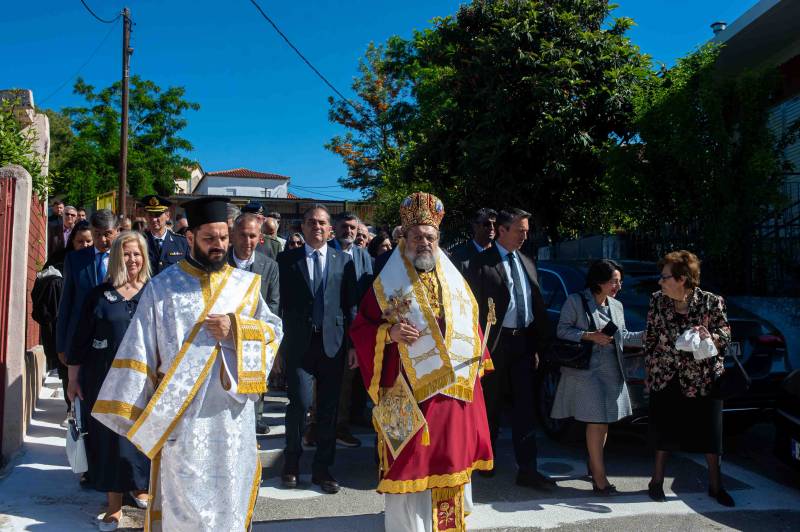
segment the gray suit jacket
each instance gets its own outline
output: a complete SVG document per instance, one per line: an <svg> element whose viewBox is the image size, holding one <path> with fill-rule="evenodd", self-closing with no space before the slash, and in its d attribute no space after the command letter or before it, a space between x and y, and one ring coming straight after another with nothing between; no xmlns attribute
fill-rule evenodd
<svg viewBox="0 0 800 532"><path fill-rule="evenodd" d="M261 295L271 312L276 315L279 315L279 310L280 292L278 266L277 262L268 257L256 249L254 262L250 266L248 271L261 275L261 285L260 289ZM233 248L231 247L228 251L227 259L230 266L237 267L236 263L233 257Z"/></svg>
<svg viewBox="0 0 800 532"><path fill-rule="evenodd" d="M593 295L588 288L579 293L571 294L562 306L557 327L557 337L568 341L579 342L583 333L590 329L590 323L580 298L582 296L588 299L589 309L592 313L596 324L599 312ZM644 331L631 332L626 329L623 304L610 296L607 301L610 309L611 319L618 328L614 336L618 362L623 375L625 375L623 360L623 349L626 344L641 347L643 343ZM562 368L562 370L571 370L571 368ZM587 371L585 370L573 370L577 371Z"/></svg>

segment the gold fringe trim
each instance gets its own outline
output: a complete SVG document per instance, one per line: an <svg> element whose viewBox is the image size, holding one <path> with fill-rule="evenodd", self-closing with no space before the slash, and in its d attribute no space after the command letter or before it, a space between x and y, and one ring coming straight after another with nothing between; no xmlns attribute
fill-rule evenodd
<svg viewBox="0 0 800 532"><path fill-rule="evenodd" d="M92 410L92 414L101 414L116 415L132 421L138 418L141 414L143 409L132 404L119 401L97 400Z"/></svg>
<svg viewBox="0 0 800 532"><path fill-rule="evenodd" d="M427 421L423 427L423 430L421 440L421 444L424 446L429 446L430 444L430 438L429 427L427 423Z"/></svg>
<svg viewBox="0 0 800 532"><path fill-rule="evenodd" d="M424 379L426 381L424 385L420 385L420 380L417 381L417 387L413 388L414 397L418 402L422 402L451 385L455 379L455 374L451 367L441 367L440 369L427 375ZM428 377L434 377L432 379Z"/></svg>
<svg viewBox="0 0 800 532"><path fill-rule="evenodd" d="M373 372L368 391L369 395L375 404L378 404L380 383L382 372L383 358L386 342L389 335L389 330L393 324L389 323L383 323L378 328L376 335L376 342L373 363Z"/></svg>
<svg viewBox="0 0 800 532"><path fill-rule="evenodd" d="M463 485L444 488L435 488L431 490L432 506L432 532L466 532L464 508L464 492Z"/></svg>
<svg viewBox="0 0 800 532"><path fill-rule="evenodd" d="M448 474L427 476L419 479L407 480L398 480L382 479L377 487L377 491L381 493L386 493L399 494L420 492L428 489L448 487L452 487L465 484L471 480L471 475L474 470L491 470L494 466L493 460L477 460L469 467L461 471Z"/></svg>
<svg viewBox="0 0 800 532"><path fill-rule="evenodd" d="M472 402L474 394L474 382L472 387L469 386L464 379L460 379L463 383L460 382L449 387L441 393L466 402Z"/></svg>

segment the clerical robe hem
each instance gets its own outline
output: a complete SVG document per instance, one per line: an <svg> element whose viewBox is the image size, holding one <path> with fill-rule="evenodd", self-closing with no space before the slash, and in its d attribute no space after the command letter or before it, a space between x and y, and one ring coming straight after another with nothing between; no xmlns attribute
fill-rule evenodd
<svg viewBox="0 0 800 532"><path fill-rule="evenodd" d="M122 417L131 421L135 421L141 414L143 409L132 404L120 401L97 400L92 410L92 414L108 414Z"/></svg>
<svg viewBox="0 0 800 532"><path fill-rule="evenodd" d="M251 521L252 520L257 500L262 477L262 467L260 459L256 451L256 467L254 475L250 498L248 505L248 513L245 522L245 531L249 530Z"/></svg>
<svg viewBox="0 0 800 532"><path fill-rule="evenodd" d="M403 480L381 479L376 490L380 493L399 494L414 493L436 488L445 488L461 486L471 481L471 475L474 470L492 470L494 466L493 460L477 460L469 467L461 471L438 475L432 475L416 479Z"/></svg>

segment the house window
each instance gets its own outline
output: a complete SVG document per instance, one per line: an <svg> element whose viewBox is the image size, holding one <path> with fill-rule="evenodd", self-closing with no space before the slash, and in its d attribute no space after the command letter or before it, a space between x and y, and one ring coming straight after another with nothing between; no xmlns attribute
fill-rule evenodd
<svg viewBox="0 0 800 532"><path fill-rule="evenodd" d="M226 195L231 196L237 196L237 192L236 188L226 188Z"/></svg>

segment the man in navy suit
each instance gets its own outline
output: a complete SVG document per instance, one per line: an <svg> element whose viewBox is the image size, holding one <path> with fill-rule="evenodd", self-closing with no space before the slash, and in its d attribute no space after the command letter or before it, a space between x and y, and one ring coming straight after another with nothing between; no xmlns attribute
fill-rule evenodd
<svg viewBox="0 0 800 532"><path fill-rule="evenodd" d="M164 198L156 195L144 196L141 201L147 214L148 229L145 233L148 249L148 253L153 277L169 266L177 263L188 255L188 244L185 237L172 232L166 225L169 218L169 208L172 203Z"/></svg>
<svg viewBox="0 0 800 532"><path fill-rule="evenodd" d="M94 246L67 254L64 266L64 275L63 290L58 311L56 338L56 345L59 358L66 364L66 354L71 350L72 338L78 322L85 297L91 289L105 280L108 267L108 256L111 245L118 234L118 219L111 210L103 209L93 213L90 220Z"/></svg>
<svg viewBox="0 0 800 532"><path fill-rule="evenodd" d="M356 314L357 292L354 264L351 256L327 245L331 232L330 215L323 205L315 205L304 213L302 229L305 240L305 246L284 251L278 257L281 292L280 305L284 328L284 336L281 350L284 355L289 399L286 416L286 443L282 481L285 487L293 488L297 486L305 415L312 402L312 379L316 377L317 389L316 405L317 447L312 466L312 482L320 486L325 493L336 493L341 488L329 470L334 461L336 442L336 417L345 362L352 368L356 365L355 349L349 348L346 331Z"/></svg>
<svg viewBox="0 0 800 532"><path fill-rule="evenodd" d="M361 223L359 219L354 213L346 211L335 216L335 239L330 241L331 246L350 255L353 259L357 285L357 298L359 302L371 285L373 280L372 260L367 250L355 245L359 227ZM349 427L355 370L345 366L343 378L337 417L337 428L336 432L337 442L349 447L357 447L361 446L361 441L353 435Z"/></svg>
<svg viewBox="0 0 800 532"><path fill-rule="evenodd" d="M491 247L495 237L497 212L489 208L480 208L475 213L471 222L473 237L469 240L453 248L451 252L451 261L458 266L463 276L466 275L470 261L483 251Z"/></svg>

